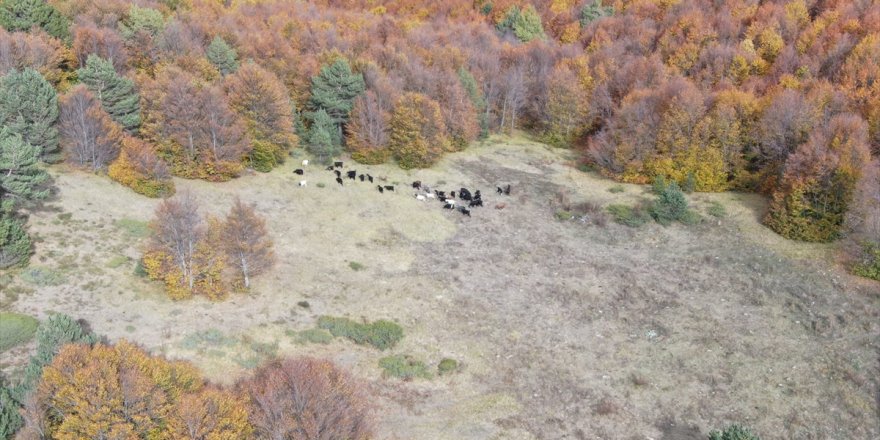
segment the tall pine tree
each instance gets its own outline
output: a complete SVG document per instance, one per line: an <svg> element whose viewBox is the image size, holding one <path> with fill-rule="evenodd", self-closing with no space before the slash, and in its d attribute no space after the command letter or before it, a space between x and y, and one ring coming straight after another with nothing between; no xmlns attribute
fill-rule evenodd
<svg viewBox="0 0 880 440"><path fill-rule="evenodd" d="M335 126L335 133L333 133L334 143L341 143L342 135L342 127L348 120L355 98L365 91L365 83L363 77L360 73L353 73L347 61L343 59L339 59L329 66L323 67L318 75L312 78L310 105L314 111L324 110ZM313 121L316 116L312 115Z"/></svg>
<svg viewBox="0 0 880 440"><path fill-rule="evenodd" d="M308 134L307 143L309 152L316 156L322 162L327 162L333 157L337 155L342 151L338 140L333 139L336 129L332 119L325 110L321 109L313 113L312 118L312 125Z"/></svg>
<svg viewBox="0 0 880 440"><path fill-rule="evenodd" d="M58 118L59 112L57 94L55 90L43 77L40 73L32 69L25 69L21 71L12 71L0 80L0 127L7 127L10 132L19 134L24 142L38 148L44 161L53 162L60 160L59 147L59 135L54 125Z"/></svg>
<svg viewBox="0 0 880 440"><path fill-rule="evenodd" d="M208 47L206 53L207 58L220 72L224 76L228 74L233 73L238 69L239 65L236 50L230 46L223 38L218 35L212 41Z"/></svg>
<svg viewBox="0 0 880 440"><path fill-rule="evenodd" d="M44 0L0 0L0 26L10 31L29 31L32 27L37 26L41 28L51 35L62 40L69 40L69 20Z"/></svg>
<svg viewBox="0 0 880 440"><path fill-rule="evenodd" d="M93 54L88 56L86 65L77 71L80 81L86 85L100 100L105 111L117 122L130 132L136 130L141 123L140 104L140 98L133 81L117 73L111 62Z"/></svg>
<svg viewBox="0 0 880 440"><path fill-rule="evenodd" d="M38 164L41 149L23 141L21 134L12 132L9 127L3 127L0 131L0 269L25 263L30 255L31 242L24 228L24 221L16 216L16 209L31 201L43 198L49 193L42 186L48 179L48 175Z"/></svg>

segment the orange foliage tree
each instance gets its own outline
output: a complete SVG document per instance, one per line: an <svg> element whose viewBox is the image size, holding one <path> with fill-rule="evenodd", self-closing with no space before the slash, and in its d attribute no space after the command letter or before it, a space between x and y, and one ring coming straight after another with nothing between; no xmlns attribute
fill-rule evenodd
<svg viewBox="0 0 880 440"><path fill-rule="evenodd" d="M269 238L264 219L257 215L253 206L244 204L240 199L236 198L222 226L221 243L227 255L229 265L235 267L245 288L249 288L251 277L262 273L271 268L275 261L272 242Z"/></svg>
<svg viewBox="0 0 880 440"><path fill-rule="evenodd" d="M428 167L438 160L444 152L449 151L449 142L439 106L436 102L423 95L415 93L407 93L398 100L390 122L391 130L389 146L400 166L406 169Z"/></svg>
<svg viewBox="0 0 880 440"><path fill-rule="evenodd" d="M134 137L126 136L122 142L122 147L118 158L108 168L108 174L110 178L130 188L140 194L153 198L171 196L174 192L174 186L169 169L166 164L156 153L150 145Z"/></svg>
<svg viewBox="0 0 880 440"><path fill-rule="evenodd" d="M122 128L114 122L91 92L83 85L78 85L61 98L60 102L59 127L62 151L67 161L75 166L87 168L93 171L103 170L118 156L123 134Z"/></svg>

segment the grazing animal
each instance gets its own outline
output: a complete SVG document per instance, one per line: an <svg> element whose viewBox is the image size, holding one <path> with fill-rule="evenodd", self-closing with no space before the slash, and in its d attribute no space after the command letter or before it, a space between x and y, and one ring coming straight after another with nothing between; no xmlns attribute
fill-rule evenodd
<svg viewBox="0 0 880 440"><path fill-rule="evenodd" d="M308 161L307 159L302 161L302 166L305 167L309 165L309 159Z"/></svg>
<svg viewBox="0 0 880 440"><path fill-rule="evenodd" d="M326 170L329 171L333 171L334 169L335 168L331 165L327 167Z"/></svg>
<svg viewBox="0 0 880 440"><path fill-rule="evenodd" d="M468 201L472 200L472 196L469 190L466 190L468 189L462 187L459 191L459 195L462 200Z"/></svg>
<svg viewBox="0 0 880 440"><path fill-rule="evenodd" d="M436 198L435 194L431 193L427 193L425 196L428 198L432 199Z"/></svg>
<svg viewBox="0 0 880 440"><path fill-rule="evenodd" d="M386 185L385 184L384 189L390 191L394 191L394 186L392 185Z"/></svg>
<svg viewBox="0 0 880 440"><path fill-rule="evenodd" d="M333 170L335 174L337 177L337 178L341 177L341 171L335 169Z"/></svg>
<svg viewBox="0 0 880 440"><path fill-rule="evenodd" d="M363 182L365 181L365 175L363 174L361 174L358 176L360 181Z"/></svg>
<svg viewBox="0 0 880 440"><path fill-rule="evenodd" d="M415 194L415 198L420 201L425 201L426 199L427 198L423 195L419 194Z"/></svg>
<svg viewBox="0 0 880 440"><path fill-rule="evenodd" d="M467 209L463 206L461 206L457 209L464 215L470 217L470 210Z"/></svg>
<svg viewBox="0 0 880 440"><path fill-rule="evenodd" d="M377 185L377 188L380 193L384 193L384 190L382 186L381 185Z"/></svg>
<svg viewBox="0 0 880 440"><path fill-rule="evenodd" d="M510 195L511 189L511 185L509 184L505 187L504 192L505 195Z"/></svg>
<svg viewBox="0 0 880 440"><path fill-rule="evenodd" d="M506 207L506 203L500 203L495 205L495 209L500 210L505 208Z"/></svg>
<svg viewBox="0 0 880 440"><path fill-rule="evenodd" d="M371 175L367 174L367 178L371 184L372 182L373 184L373 177Z"/></svg>
<svg viewBox="0 0 880 440"><path fill-rule="evenodd" d="M305 187L307 186L307 182L306 180L302 180L299 182L299 186L301 187Z"/></svg>
<svg viewBox="0 0 880 440"><path fill-rule="evenodd" d="M343 162L339 161L335 162L334 163L334 167L338 168L342 168L343 166Z"/></svg>
<svg viewBox="0 0 880 440"><path fill-rule="evenodd" d="M294 173L298 175L304 175L304 170L302 169L297 169L293 171L295 172Z"/></svg>
<svg viewBox="0 0 880 440"><path fill-rule="evenodd" d="M456 191L450 191L450 196L451 198L455 198L456 197L455 192Z"/></svg>
<svg viewBox="0 0 880 440"><path fill-rule="evenodd" d="M342 186L343 185L343 181L341 177L338 177L335 179L338 184Z"/></svg>
<svg viewBox="0 0 880 440"><path fill-rule="evenodd" d="M456 200L455 199L447 198L445 201L445 203L449 204L454 206L456 204Z"/></svg>
<svg viewBox="0 0 880 440"><path fill-rule="evenodd" d="M435 190L436 195L441 198L445 198L445 191L439 191Z"/></svg>
<svg viewBox="0 0 880 440"><path fill-rule="evenodd" d="M354 180L355 179L357 174L355 169L347 172L347 177L352 180Z"/></svg>
<svg viewBox="0 0 880 440"><path fill-rule="evenodd" d="M483 203L481 199L475 199L471 201L468 206L471 207L482 207L483 205Z"/></svg>
<svg viewBox="0 0 880 440"><path fill-rule="evenodd" d="M496 190L498 194L503 194L503 189L500 187L496 187Z"/></svg>
<svg viewBox="0 0 880 440"><path fill-rule="evenodd" d="M481 198L481 194L480 190L476 190L473 197L475 199L479 199Z"/></svg>
<svg viewBox="0 0 880 440"><path fill-rule="evenodd" d="M448 203L448 202L444 205L444 209L450 209L454 210L455 208L454 204Z"/></svg>
<svg viewBox="0 0 880 440"><path fill-rule="evenodd" d="M417 189L421 189L421 181L414 181L412 184L412 188Z"/></svg>

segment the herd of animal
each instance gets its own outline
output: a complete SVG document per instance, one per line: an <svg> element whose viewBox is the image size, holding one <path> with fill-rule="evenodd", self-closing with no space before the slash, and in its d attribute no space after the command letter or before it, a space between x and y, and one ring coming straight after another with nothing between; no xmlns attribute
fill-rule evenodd
<svg viewBox="0 0 880 440"><path fill-rule="evenodd" d="M460 188L456 195L456 191L442 191L431 188L419 181L414 181L411 186L415 190L414 197L420 201L426 201L430 199L441 201L444 209L459 211L462 215L470 217L472 208L484 207L480 189L473 192L464 187ZM349 170L343 171L344 163L336 160L332 165L326 166L326 170L335 173L337 185L344 186L344 177L353 181L375 183L372 175L365 173L358 174L356 170ZM394 185L377 184L376 188L380 193L395 192ZM305 176L305 170L309 164L309 160L302 160L302 168L295 169L294 173L300 176ZM511 185L496 187L496 194L510 195ZM301 180L298 185L305 188L308 184L307 180ZM495 209L502 209L505 204L498 204ZM384 178L376 178L383 181L387 180Z"/></svg>

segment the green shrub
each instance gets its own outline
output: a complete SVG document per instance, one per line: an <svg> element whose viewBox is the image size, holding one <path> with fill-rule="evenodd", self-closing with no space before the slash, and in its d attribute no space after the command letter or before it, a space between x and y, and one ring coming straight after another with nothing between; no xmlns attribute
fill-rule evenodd
<svg viewBox="0 0 880 440"><path fill-rule="evenodd" d="M296 333L297 341L301 343L308 343L327 344L331 342L334 336L328 331L324 329L317 328L315 329L309 329Z"/></svg>
<svg viewBox="0 0 880 440"><path fill-rule="evenodd" d="M675 221L680 221L684 219L688 212L688 203L683 193L676 182L671 182L659 193L651 208L651 215L656 221L662 225L667 226ZM655 190L658 190L657 185L655 182Z"/></svg>
<svg viewBox="0 0 880 440"><path fill-rule="evenodd" d="M320 182L315 185L319 188L324 188L326 187L325 183L321 182Z"/></svg>
<svg viewBox="0 0 880 440"><path fill-rule="evenodd" d="M858 262L853 267L852 271L856 275L880 281L880 244L868 243L864 243L862 247L862 254Z"/></svg>
<svg viewBox="0 0 880 440"><path fill-rule="evenodd" d="M25 266L31 254L32 248L31 240L26 231L24 221L5 214L0 211L0 269L4 269L16 266Z"/></svg>
<svg viewBox="0 0 880 440"><path fill-rule="evenodd" d="M14 347L32 340L39 325L39 321L31 316L8 312L0 312L0 353Z"/></svg>
<svg viewBox="0 0 880 440"><path fill-rule="evenodd" d="M737 425L732 425L722 431L713 431L709 436L709 440L760 440L760 438L748 429Z"/></svg>
<svg viewBox="0 0 880 440"><path fill-rule="evenodd" d="M443 358L438 365L438 374L442 376L448 374L455 372L458 368L459 364L455 359L447 358Z"/></svg>
<svg viewBox="0 0 880 440"><path fill-rule="evenodd" d="M349 263L349 267L353 270L356 271L360 271L365 269L366 267L362 264L358 262L353 261Z"/></svg>
<svg viewBox="0 0 880 440"><path fill-rule="evenodd" d="M608 189L609 192L614 193L621 193L625 191L625 189L623 186L619 185L616 185Z"/></svg>
<svg viewBox="0 0 880 440"><path fill-rule="evenodd" d="M621 205L610 205L606 208L613 218L615 222L631 227L640 227L650 220L650 216L643 206L639 205L633 206Z"/></svg>
<svg viewBox="0 0 880 440"><path fill-rule="evenodd" d="M66 277L60 272L56 270L44 267L32 267L24 270L21 274L21 279L28 283L41 287L56 286L66 283Z"/></svg>
<svg viewBox="0 0 880 440"><path fill-rule="evenodd" d="M394 377L409 380L413 378L423 378L428 379L432 376L424 362L412 358L406 355L395 355L381 358L378 363L380 368L383 368L383 377Z"/></svg>
<svg viewBox="0 0 880 440"><path fill-rule="evenodd" d="M12 439L15 433L22 427L24 422L23 418L19 415L18 410L21 404L13 397L14 391L0 383L0 439Z"/></svg>
<svg viewBox="0 0 880 440"><path fill-rule="evenodd" d="M235 345L237 342L236 338L226 336L221 330L210 328L205 330L192 333L186 336L179 344L181 348L192 350L196 350L205 347L227 347Z"/></svg>
<svg viewBox="0 0 880 440"><path fill-rule="evenodd" d="M334 337L344 337L351 340L357 344L362 345L369 344L381 350L392 348L403 336L403 329L397 324L393 322L385 320L379 320L369 324L362 324L351 320L347 318L324 316L319 318L317 326L322 329L328 330Z"/></svg>
<svg viewBox="0 0 880 440"><path fill-rule="evenodd" d="M116 255L107 262L106 267L113 269L117 268L128 262L129 258L125 256L120 255Z"/></svg>
<svg viewBox="0 0 880 440"><path fill-rule="evenodd" d="M662 175L660 175L655 177L652 183L652 187L651 192L656 195L662 194L667 187L667 183L665 177Z"/></svg>
<svg viewBox="0 0 880 440"><path fill-rule="evenodd" d="M24 390L31 390L42 374L43 367L51 363L60 348L64 345L72 343L92 345L97 341L97 337L85 328L81 323L66 315L57 314L51 316L46 320L40 323L36 333L37 347L36 353L32 355L25 371L25 380L20 387Z"/></svg>
<svg viewBox="0 0 880 440"><path fill-rule="evenodd" d="M555 216L557 220L564 221L568 221L572 219L574 215L570 212L565 210L559 210L555 212Z"/></svg>
<svg viewBox="0 0 880 440"><path fill-rule="evenodd" d="M727 212L725 207L720 203L716 201L712 201L708 208L707 213L711 216L717 218L722 218L727 216Z"/></svg>

